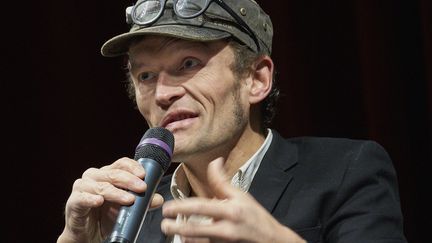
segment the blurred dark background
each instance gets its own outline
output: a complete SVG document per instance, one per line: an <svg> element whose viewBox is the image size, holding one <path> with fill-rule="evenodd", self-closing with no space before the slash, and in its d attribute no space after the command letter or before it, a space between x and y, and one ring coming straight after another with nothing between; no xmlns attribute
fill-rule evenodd
<svg viewBox="0 0 432 243"><path fill-rule="evenodd" d="M1 84L3 141L6 157L3 161L2 186L7 189L2 194L4 222L7 228L1 242L54 242L64 225L63 208L74 181L86 168L103 166L122 156L132 156L136 144L147 127L125 92L123 58L103 58L98 51L105 40L128 29L123 10L134 1L86 1L82 0L60 1L40 1L7 3L4 9L11 14L2 16L2 75ZM427 198L429 173L427 166L432 160L432 2L428 0L391 0L261 1L261 6L271 15L275 28L273 57L277 66L279 85L284 93L274 127L286 136L322 136L372 139L384 146L392 158L398 173L402 207L405 219L405 233L410 243L426 242L426 228L430 205Z"/></svg>

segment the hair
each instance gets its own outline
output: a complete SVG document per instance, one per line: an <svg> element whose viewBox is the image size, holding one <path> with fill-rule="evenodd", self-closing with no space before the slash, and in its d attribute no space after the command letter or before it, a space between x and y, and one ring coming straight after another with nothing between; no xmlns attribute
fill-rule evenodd
<svg viewBox="0 0 432 243"><path fill-rule="evenodd" d="M231 66L231 69L238 80L242 79L253 71L252 68L253 62L262 56L269 54L263 50L257 53L253 51L245 45L240 44L238 41L229 38L228 43L232 48L234 55L234 61ZM265 130L265 128L269 128L276 114L277 102L280 95L280 91L276 84L276 74L274 71L272 79L272 88L269 94L261 103L262 126Z"/></svg>
<svg viewBox="0 0 432 243"><path fill-rule="evenodd" d="M245 45L240 44L239 42L231 38L227 38L228 44L232 48L234 55L234 62L229 66L238 80L239 80L245 77L253 71L252 68L253 62L262 56L270 55L263 50L257 53L253 51ZM276 114L276 110L277 102L279 98L280 94L280 90L276 85L276 74L274 71L272 79L272 88L269 94L261 103L261 113L262 119L261 124L263 129L269 128ZM126 88L129 98L136 104L135 89L129 70L129 63L126 68L127 81ZM140 40L135 40L134 43L138 42ZM126 59L127 64L129 59Z"/></svg>

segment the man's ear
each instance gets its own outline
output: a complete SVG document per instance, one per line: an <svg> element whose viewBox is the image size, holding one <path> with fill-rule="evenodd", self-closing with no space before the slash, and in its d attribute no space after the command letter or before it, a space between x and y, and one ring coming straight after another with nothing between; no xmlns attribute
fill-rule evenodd
<svg viewBox="0 0 432 243"><path fill-rule="evenodd" d="M265 55L258 58L254 63L252 67L253 69L251 73L250 79L249 94L249 104L256 104L260 102L266 98L270 92L272 88L272 83L274 68L274 64L271 58Z"/></svg>

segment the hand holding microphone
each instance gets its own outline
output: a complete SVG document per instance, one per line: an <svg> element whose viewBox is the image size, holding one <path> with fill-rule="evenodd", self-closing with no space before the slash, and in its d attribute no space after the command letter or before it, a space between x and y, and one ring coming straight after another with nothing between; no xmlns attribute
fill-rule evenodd
<svg viewBox="0 0 432 243"><path fill-rule="evenodd" d="M77 179L73 186L72 192L67 201L65 211L66 224L64 229L57 242L86 242L94 240L98 242L110 235L121 205L135 205L138 195L154 189L157 185L152 181L154 188L149 187L147 179L159 176L151 176L144 166L136 161L140 158L148 162L150 160L160 160L160 156L165 157L161 152L166 153L171 147L171 153L174 146L174 140L171 133L167 130L163 128L152 128L146 132L136 150L135 160L127 158L122 158L109 165L100 168L92 168L88 169L83 173L82 178ZM159 194L153 194L155 192L147 193L154 195L150 202L145 202L152 207L158 207L162 205L163 199ZM168 160L162 158L164 171L169 167L170 159L170 155ZM168 147L157 141L158 140L164 142ZM152 171L160 172L159 168ZM155 159L153 152L158 156Z"/></svg>
<svg viewBox="0 0 432 243"><path fill-rule="evenodd" d="M120 211L114 226L113 231L109 239L109 242L114 243L130 243L135 242L139 234L140 229L145 219L145 217L151 201L158 185L163 175L170 165L174 146L174 138L171 132L163 128L151 129L146 132L136 149L135 158L144 168L146 172L145 179L147 186L147 190L142 193L136 194L136 198L134 204L129 206L123 206Z"/></svg>

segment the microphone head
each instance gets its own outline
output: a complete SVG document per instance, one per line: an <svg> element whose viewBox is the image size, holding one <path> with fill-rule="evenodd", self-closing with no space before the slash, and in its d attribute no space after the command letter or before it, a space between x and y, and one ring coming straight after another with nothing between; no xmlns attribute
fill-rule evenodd
<svg viewBox="0 0 432 243"><path fill-rule="evenodd" d="M142 158L147 158L152 159L157 162L161 165L164 171L166 171L170 165L174 147L174 137L172 133L168 130L164 128L160 127L155 127L147 130L143 136L135 151L135 155L134 159L138 160Z"/></svg>

